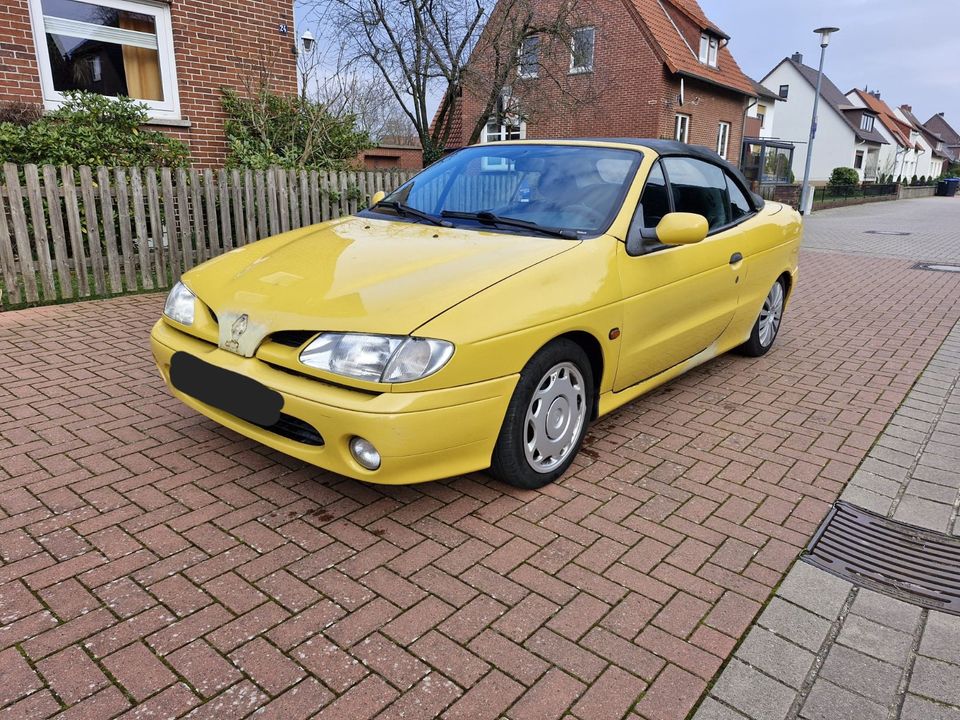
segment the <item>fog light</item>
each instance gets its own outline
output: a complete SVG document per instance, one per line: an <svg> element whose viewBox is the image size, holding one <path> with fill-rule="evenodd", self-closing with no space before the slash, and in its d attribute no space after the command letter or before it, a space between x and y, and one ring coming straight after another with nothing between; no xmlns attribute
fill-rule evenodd
<svg viewBox="0 0 960 720"><path fill-rule="evenodd" d="M381 461L380 454L370 442L360 437L353 437L350 441L349 445L351 453L355 460L363 467L369 470L376 470L380 467Z"/></svg>

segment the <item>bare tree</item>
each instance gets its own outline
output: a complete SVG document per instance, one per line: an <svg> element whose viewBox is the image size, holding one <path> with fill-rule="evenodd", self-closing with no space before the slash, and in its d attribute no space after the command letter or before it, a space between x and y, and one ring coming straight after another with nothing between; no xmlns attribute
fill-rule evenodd
<svg viewBox="0 0 960 720"><path fill-rule="evenodd" d="M568 48L574 0L562 0L557 11L546 12L540 7L553 4L530 0L338 0L312 0L321 7L328 26L334 28L342 48L342 68L363 74L376 73L382 78L388 92L413 127L423 150L425 164L440 157L455 125L465 91L480 99L483 111L470 128L470 141L476 141L488 117L503 110L500 98L516 70L518 55L526 37L537 35L545 46L555 41ZM439 106L435 114L430 112L431 98L439 96ZM470 59L474 55L481 60L475 63Z"/></svg>
<svg viewBox="0 0 960 720"><path fill-rule="evenodd" d="M394 101L384 80L379 74L364 76L357 72L344 71L319 79L314 83L316 99L335 117L352 117L360 128L366 132L374 143L390 142L395 144L404 138L417 140L416 130L400 105Z"/></svg>

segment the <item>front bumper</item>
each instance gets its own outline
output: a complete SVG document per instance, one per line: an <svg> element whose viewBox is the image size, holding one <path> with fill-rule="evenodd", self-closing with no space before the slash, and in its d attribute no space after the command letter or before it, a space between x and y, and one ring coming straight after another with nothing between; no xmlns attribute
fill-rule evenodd
<svg viewBox="0 0 960 720"><path fill-rule="evenodd" d="M492 453L508 405L519 376L514 375L464 386L421 392L386 392L377 394L353 390L280 370L258 359L240 357L171 327L161 319L151 331L151 347L160 372L174 396L200 413L245 436L314 465L358 480L386 484L412 484L485 469L490 465ZM280 393L284 399L283 413L310 424L321 434L324 444L320 446L306 444L252 424L176 390L170 384L170 363L174 352L184 351L216 366L245 375ZM354 435L365 438L377 448L382 458L379 470L366 470L354 460L347 445Z"/></svg>

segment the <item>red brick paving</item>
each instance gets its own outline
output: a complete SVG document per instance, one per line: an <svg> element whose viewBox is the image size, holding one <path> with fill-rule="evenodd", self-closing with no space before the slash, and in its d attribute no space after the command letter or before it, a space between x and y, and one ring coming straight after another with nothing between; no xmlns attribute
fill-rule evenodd
<svg viewBox="0 0 960 720"><path fill-rule="evenodd" d="M960 313L960 277L912 271L906 261L805 251L800 285L776 350L763 359L720 358L601 421L591 431L579 462L563 481L540 492L513 491L480 474L416 487L380 488L345 480L265 449L203 419L167 395L150 360L146 335L163 302L157 295L0 313L0 713L34 718L150 715L213 717L321 718L546 718L560 717L680 720L694 704Z"/></svg>

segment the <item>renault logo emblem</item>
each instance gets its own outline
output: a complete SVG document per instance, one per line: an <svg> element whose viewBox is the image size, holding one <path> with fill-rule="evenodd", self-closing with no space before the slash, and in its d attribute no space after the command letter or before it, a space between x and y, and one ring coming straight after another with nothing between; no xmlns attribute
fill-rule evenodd
<svg viewBox="0 0 960 720"><path fill-rule="evenodd" d="M231 338L224 343L224 349L228 350L235 353L239 351L240 339L243 334L246 330L248 325L248 315L244 313L239 316L232 324L231 329Z"/></svg>

